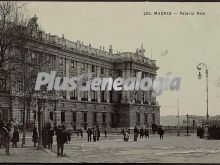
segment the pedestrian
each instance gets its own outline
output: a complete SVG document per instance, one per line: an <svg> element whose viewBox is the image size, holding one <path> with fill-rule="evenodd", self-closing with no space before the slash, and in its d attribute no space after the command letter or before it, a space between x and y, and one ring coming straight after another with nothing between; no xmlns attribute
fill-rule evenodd
<svg viewBox="0 0 220 165"><path fill-rule="evenodd" d="M17 127L14 127L14 130L11 141L12 142L12 146L13 148L16 147L17 149L17 142L19 142L19 133Z"/></svg>
<svg viewBox="0 0 220 165"><path fill-rule="evenodd" d="M9 149L11 137L10 133L11 134L10 132L11 130L9 123L5 126L7 127L4 127L5 131L5 136L4 134L5 138L4 136L5 140L5 145L6 151L6 155L9 155Z"/></svg>
<svg viewBox="0 0 220 165"><path fill-rule="evenodd" d="M3 147L4 143L4 128L3 130L4 124L2 120L0 120L0 150L2 145Z"/></svg>
<svg viewBox="0 0 220 165"><path fill-rule="evenodd" d="M89 127L87 130L88 142L91 142L92 131Z"/></svg>
<svg viewBox="0 0 220 165"><path fill-rule="evenodd" d="M67 134L67 140L69 144L71 140L71 131L69 130Z"/></svg>
<svg viewBox="0 0 220 165"><path fill-rule="evenodd" d="M144 130L141 126L140 133L140 139L143 139L144 134Z"/></svg>
<svg viewBox="0 0 220 165"><path fill-rule="evenodd" d="M44 148L47 148L48 142L48 138L49 138L48 134L48 130L45 128L43 128L42 133L42 146L43 144Z"/></svg>
<svg viewBox="0 0 220 165"><path fill-rule="evenodd" d="M147 129L146 128L144 134L146 139L147 137L149 140L149 130Z"/></svg>
<svg viewBox="0 0 220 165"><path fill-rule="evenodd" d="M79 130L80 132L79 128L77 131L76 129L77 139L79 135Z"/></svg>
<svg viewBox="0 0 220 165"><path fill-rule="evenodd" d="M97 138L97 131L94 127L93 129L93 142L96 142Z"/></svg>
<svg viewBox="0 0 220 165"><path fill-rule="evenodd" d="M104 133L106 139L107 136L107 130L105 128Z"/></svg>
<svg viewBox="0 0 220 165"><path fill-rule="evenodd" d="M57 139L57 154L58 158L59 156L63 157L64 145L66 142L66 134L64 129L60 126L59 125L56 133Z"/></svg>
<svg viewBox="0 0 220 165"><path fill-rule="evenodd" d="M121 132L123 136L123 140L125 140L125 129L121 129L123 130Z"/></svg>
<svg viewBox="0 0 220 165"><path fill-rule="evenodd" d="M161 126L158 130L158 132L160 136L160 140L163 139L164 131Z"/></svg>
<svg viewBox="0 0 220 165"><path fill-rule="evenodd" d="M97 129L97 141L99 141L100 137L100 131L98 127Z"/></svg>
<svg viewBox="0 0 220 165"><path fill-rule="evenodd" d="M83 137L83 131L80 127L80 133L82 139Z"/></svg>
<svg viewBox="0 0 220 165"><path fill-rule="evenodd" d="M134 141L137 141L137 139L139 131L137 127L135 125L134 132Z"/></svg>
<svg viewBox="0 0 220 165"><path fill-rule="evenodd" d="M54 130L50 127L49 131L48 132L48 149L52 149L53 142Z"/></svg>
<svg viewBox="0 0 220 165"><path fill-rule="evenodd" d="M32 142L34 143L34 147L36 147L36 143L38 143L38 134L37 129L38 128L34 127L32 137Z"/></svg>
<svg viewBox="0 0 220 165"><path fill-rule="evenodd" d="M124 141L126 141L126 143L129 139L129 135L128 131L125 131L124 135L125 133L124 137Z"/></svg>

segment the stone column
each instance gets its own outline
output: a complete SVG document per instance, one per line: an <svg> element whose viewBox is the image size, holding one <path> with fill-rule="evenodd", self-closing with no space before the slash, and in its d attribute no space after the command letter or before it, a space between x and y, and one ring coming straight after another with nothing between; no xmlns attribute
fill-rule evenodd
<svg viewBox="0 0 220 165"><path fill-rule="evenodd" d="M91 91L89 89L88 94L88 101L91 102ZM91 65L88 65L88 73L91 74Z"/></svg>
<svg viewBox="0 0 220 165"><path fill-rule="evenodd" d="M81 63L79 62L77 62L77 76L80 76L81 74ZM81 102L81 92L82 91L78 90L78 87L76 90L76 94L79 102L80 100Z"/></svg>
<svg viewBox="0 0 220 165"><path fill-rule="evenodd" d="M126 93L122 88L122 103L125 103L126 97ZM123 77L125 81L126 78L126 74L125 70L122 70L122 79Z"/></svg>
<svg viewBox="0 0 220 165"><path fill-rule="evenodd" d="M99 91L97 91L97 96L98 102L101 102L101 92ZM97 66L97 77L100 77L101 73L100 75L101 69L101 68Z"/></svg>
<svg viewBox="0 0 220 165"><path fill-rule="evenodd" d="M65 70L66 74L65 72L66 77L70 77L69 74L70 65L70 61L69 60L65 60ZM66 91L66 99L70 100L70 92L68 91Z"/></svg>
<svg viewBox="0 0 220 165"><path fill-rule="evenodd" d="M125 100L129 103L131 103L131 98L130 91L126 91L125 94L125 98L128 100ZM131 77L131 72L128 68L126 71L126 78L125 76L126 79Z"/></svg>
<svg viewBox="0 0 220 165"><path fill-rule="evenodd" d="M111 102L110 101L110 94L108 90L106 90L105 93L105 95L107 103ZM110 77L109 72L108 68L107 70L106 68L106 78L109 78Z"/></svg>

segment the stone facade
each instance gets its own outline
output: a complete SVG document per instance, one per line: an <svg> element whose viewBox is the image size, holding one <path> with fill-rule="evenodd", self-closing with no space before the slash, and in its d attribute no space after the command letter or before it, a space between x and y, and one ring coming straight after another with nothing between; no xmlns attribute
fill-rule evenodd
<svg viewBox="0 0 220 165"><path fill-rule="evenodd" d="M76 89L72 92L59 92L59 96L52 99L50 97L46 98L43 107L43 119L44 124L48 123L65 124L76 129L97 126L104 128L124 127L131 128L135 126L150 128L152 123L160 124L160 108L155 97L152 97L149 91L145 92L141 91L134 92L128 91L111 91L98 92L90 91L80 91ZM43 31L37 30L35 34L35 39L30 42L30 49L35 56L42 55L48 58L48 65L43 69L49 73L53 70L57 71L58 75L61 76L73 77L81 75L83 73L92 73L94 77L111 77L114 79L120 77L127 78L136 76L138 72L142 71L142 78L147 77L156 78L156 72L158 68L155 63L155 61L145 57L143 45L134 52L120 52L114 53L111 44L108 51L106 51L103 46L98 49L92 47L91 44L86 45L79 41L75 42L65 39L63 34L61 38L55 35L47 34ZM23 112L22 99L17 95L13 95L12 91L11 116L9 115L5 118L5 114L3 114L3 102L0 102L0 119L13 118L21 122L24 114ZM27 119L30 122L36 122L36 101L33 100L28 111L26 113ZM16 90L15 84L11 90ZM12 82L17 82L15 78Z"/></svg>

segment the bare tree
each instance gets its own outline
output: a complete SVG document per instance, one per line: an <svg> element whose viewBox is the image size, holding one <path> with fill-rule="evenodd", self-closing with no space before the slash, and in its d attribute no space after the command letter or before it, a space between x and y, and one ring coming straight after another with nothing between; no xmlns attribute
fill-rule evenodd
<svg viewBox="0 0 220 165"><path fill-rule="evenodd" d="M27 27L28 20L25 16L25 12L24 7L25 4L16 2L7 1L5 2L0 2L0 68L6 67L10 61L11 60L10 53L7 52L12 49L15 45L21 45L19 46L25 45L24 38L27 33L25 31L25 27Z"/></svg>
<svg viewBox="0 0 220 165"><path fill-rule="evenodd" d="M25 135L26 119L27 115L30 115L30 106L33 99L36 93L34 90L35 81L37 76L38 71L40 71L47 62L46 56L39 52L38 47L39 49L40 45L36 40L41 40L42 32L39 28L37 22L37 17L35 16L29 20L26 16L25 8L25 4L16 2L8 2L0 2L0 71L4 71L6 76L9 83L8 87L10 92L10 102L11 110L10 117L12 120L12 107L13 97L18 97L22 99L23 105L23 132L22 147L25 143Z"/></svg>

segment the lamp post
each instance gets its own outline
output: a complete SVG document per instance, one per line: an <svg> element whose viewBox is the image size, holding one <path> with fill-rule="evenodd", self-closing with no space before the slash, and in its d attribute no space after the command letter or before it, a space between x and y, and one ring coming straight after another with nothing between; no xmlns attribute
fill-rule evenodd
<svg viewBox="0 0 220 165"><path fill-rule="evenodd" d="M208 120L209 119L208 108L208 70L206 64L202 63L199 63L197 66L198 72L199 70L198 78L201 79L202 77L201 72L200 72L203 66L204 68L205 66L206 73L205 71L206 75L206 86L207 98L206 103L207 101L207 110L206 119Z"/></svg>
<svg viewBox="0 0 220 165"><path fill-rule="evenodd" d="M54 120L54 125L57 126L57 108L58 100L55 100L55 104L54 108L55 120L54 118L55 122Z"/></svg>
<svg viewBox="0 0 220 165"><path fill-rule="evenodd" d="M189 126L188 125L189 119L189 115L188 114L186 115L187 119L187 132L186 136L189 136L189 133L188 135L189 131Z"/></svg>
<svg viewBox="0 0 220 165"><path fill-rule="evenodd" d="M177 115L178 119L178 127L177 136L180 136L180 129L179 116L179 100L177 100L178 106L177 105L178 111L178 117Z"/></svg>
<svg viewBox="0 0 220 165"><path fill-rule="evenodd" d="M38 99L38 130L39 134L38 147L36 148L40 149L44 148L42 146L42 110L41 112L42 104L43 100L39 98Z"/></svg>
<svg viewBox="0 0 220 165"><path fill-rule="evenodd" d="M43 119L43 110L45 109L45 105L46 99L44 98L45 94L44 90L43 92L39 93L37 93L37 98L38 110L37 114L38 118L38 135L39 133L38 147L36 148L41 149L43 148L42 143L42 135Z"/></svg>

